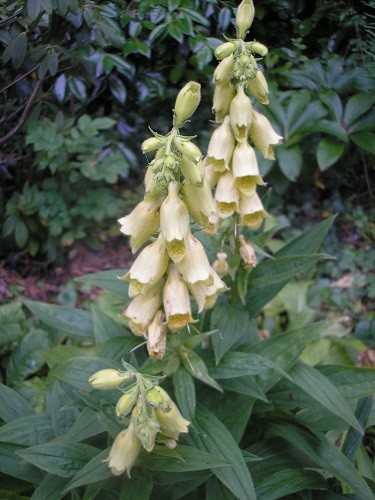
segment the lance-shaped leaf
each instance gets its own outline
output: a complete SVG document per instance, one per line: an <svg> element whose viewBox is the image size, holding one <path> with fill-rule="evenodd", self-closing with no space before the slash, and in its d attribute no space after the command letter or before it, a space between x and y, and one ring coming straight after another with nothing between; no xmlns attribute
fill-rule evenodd
<svg viewBox="0 0 375 500"><path fill-rule="evenodd" d="M209 375L207 368L203 360L193 351L187 349L183 346L181 346L180 353L181 361L189 373L194 377L198 379L208 385L222 392L220 385Z"/></svg>

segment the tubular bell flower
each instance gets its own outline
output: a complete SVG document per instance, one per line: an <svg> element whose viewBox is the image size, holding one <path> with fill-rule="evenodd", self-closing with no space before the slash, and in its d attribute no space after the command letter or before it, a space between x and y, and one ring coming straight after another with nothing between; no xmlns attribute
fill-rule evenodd
<svg viewBox="0 0 375 500"><path fill-rule="evenodd" d="M175 127L179 128L193 115L197 108L200 102L201 96L200 90L201 86L199 83L190 81L182 88L178 94L175 104L174 114L174 118L173 123Z"/></svg>
<svg viewBox="0 0 375 500"><path fill-rule="evenodd" d="M121 278L130 282L129 287L129 296L134 297L140 293L144 292L153 286L164 274L168 265L168 255L166 251L166 245L163 236L160 234L157 240L144 248L135 261L126 275Z"/></svg>
<svg viewBox="0 0 375 500"><path fill-rule="evenodd" d="M269 91L267 82L263 74L260 70L257 70L255 78L247 80L247 89L260 103L266 105L270 103L268 97Z"/></svg>
<svg viewBox="0 0 375 500"><path fill-rule="evenodd" d="M165 241L167 251L171 259L175 262L180 262L186 251L186 240L190 232L190 228L189 213L186 204L180 199L178 194L179 186L176 182L171 182L168 187L168 195L161 206L160 211L160 225L161 233Z"/></svg>
<svg viewBox="0 0 375 500"><path fill-rule="evenodd" d="M239 247L240 254L245 264L245 268L255 268L257 264L257 261L255 252L253 247L248 243L246 241L243 235L240 235L239 237L240 245L240 249Z"/></svg>
<svg viewBox="0 0 375 500"><path fill-rule="evenodd" d="M210 226L213 217L216 213L216 209L210 188L206 180L203 181L202 187L195 186L186 179L182 187L183 199L186 204L189 212L197 224L204 228Z"/></svg>
<svg viewBox="0 0 375 500"><path fill-rule="evenodd" d="M263 221L268 215L264 208L260 199L256 192L250 197L243 195L241 196L240 203L241 225L244 225L254 230L258 229L261 225Z"/></svg>
<svg viewBox="0 0 375 500"><path fill-rule="evenodd" d="M217 67L214 73L213 80L215 84L220 86L229 83L232 78L235 62L234 55L230 54L221 61Z"/></svg>
<svg viewBox="0 0 375 500"><path fill-rule="evenodd" d="M150 357L153 358L162 359L164 356L166 348L166 339L167 329L163 322L163 313L160 309L155 314L154 318L148 327L147 334L147 349Z"/></svg>
<svg viewBox="0 0 375 500"><path fill-rule="evenodd" d="M259 172L258 165L254 149L245 141L241 143L238 143L234 151L232 159L232 170L235 181L235 186L245 195L249 196L255 192L257 184L264 184Z"/></svg>
<svg viewBox="0 0 375 500"><path fill-rule="evenodd" d="M169 268L168 275L163 292L163 300L167 326L173 332L177 332L184 327L191 323L195 322L191 314L191 310L189 294L187 286L177 268L176 264L171 264Z"/></svg>
<svg viewBox="0 0 375 500"><path fill-rule="evenodd" d="M124 318L128 319L129 326L134 335L141 336L145 335L149 326L161 304L162 303L161 292L164 282L162 279L153 287L149 289L144 293L134 298L122 315Z"/></svg>
<svg viewBox="0 0 375 500"><path fill-rule="evenodd" d="M251 124L252 118L252 106L251 102L249 98L245 93L242 85L237 85L237 95L233 99L230 105L230 123L234 134L237 141L241 142L246 140L249 128Z"/></svg>
<svg viewBox="0 0 375 500"><path fill-rule="evenodd" d="M230 118L228 115L223 122L213 133L208 146L207 156L205 160L206 165L212 166L215 171L220 172L224 172L229 169L229 166L235 144L234 137L230 127Z"/></svg>
<svg viewBox="0 0 375 500"><path fill-rule="evenodd" d="M171 408L167 413L161 409L155 409L155 414L156 418L160 424L160 432L169 437L175 440L178 440L179 434L188 432L188 426L190 422L184 418L182 416L175 403L170 398L169 404Z"/></svg>
<svg viewBox="0 0 375 500"><path fill-rule="evenodd" d="M107 460L113 474L117 476L126 471L129 477L131 468L134 464L138 456L141 449L141 443L135 433L133 423L130 423L129 427L118 434L112 446Z"/></svg>
<svg viewBox="0 0 375 500"><path fill-rule="evenodd" d="M251 126L249 131L249 135L255 146L265 158L270 159L275 159L272 146L275 146L281 144L283 137L279 135L275 131L267 118L263 114L253 111L253 118Z"/></svg>
<svg viewBox="0 0 375 500"><path fill-rule="evenodd" d="M131 236L130 241L132 252L135 253L150 237L150 236L156 232L159 226L159 212L160 204L155 201L141 201L129 215L117 220L120 225L120 230L123 234Z"/></svg>
<svg viewBox="0 0 375 500"><path fill-rule="evenodd" d="M194 237L195 236L189 235L187 250L184 257L178 265L178 270L187 284L194 284L198 283L204 285L210 285L214 282L210 272L211 269L205 252L203 247L199 240Z"/></svg>
<svg viewBox="0 0 375 500"><path fill-rule="evenodd" d="M237 34L238 38L245 38L247 31L250 27L253 22L255 14L255 8L254 10L253 0L243 0L238 7L236 15Z"/></svg>
<svg viewBox="0 0 375 500"><path fill-rule="evenodd" d="M230 104L235 94L235 89L231 83L225 85L217 86L214 92L213 101L213 105L212 110L215 114L215 122L222 122L226 115L228 115L230 110Z"/></svg>
<svg viewBox="0 0 375 500"><path fill-rule="evenodd" d="M231 172L229 171L220 176L215 193L215 198L218 211L221 218L226 218L233 214L236 211L238 211L239 201L239 193L234 183L234 178Z"/></svg>

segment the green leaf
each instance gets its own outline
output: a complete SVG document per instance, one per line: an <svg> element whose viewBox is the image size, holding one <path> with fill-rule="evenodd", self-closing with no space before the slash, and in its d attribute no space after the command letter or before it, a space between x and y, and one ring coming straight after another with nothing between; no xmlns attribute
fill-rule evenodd
<svg viewBox="0 0 375 500"><path fill-rule="evenodd" d="M261 389L252 376L245 376L232 379L221 380L221 386L225 391L234 392L245 395L249 396L255 399L259 399L266 402L268 401L266 395Z"/></svg>
<svg viewBox="0 0 375 500"><path fill-rule="evenodd" d="M119 280L119 277L124 276L128 270L124 269L115 269L86 275L75 278L76 281L85 283L90 285L99 287L111 292L115 293L124 298L128 298L128 285L125 281Z"/></svg>
<svg viewBox="0 0 375 500"><path fill-rule="evenodd" d="M38 371L44 365L43 351L52 346L53 342L50 335L46 331L40 330L34 330L26 335L11 354L7 368L7 377L12 385L20 382L28 376Z"/></svg>
<svg viewBox="0 0 375 500"><path fill-rule="evenodd" d="M223 395L219 402L215 407L215 414L231 433L237 443L239 443L245 431L250 418L251 412L252 412L255 400L244 395L236 393L228 393Z"/></svg>
<svg viewBox="0 0 375 500"><path fill-rule="evenodd" d="M107 341L99 347L98 352L98 356L105 358L118 362L130 355L130 352L135 348L143 343L144 343L144 339L140 337L123 335L122 337L118 337L111 339ZM122 326L124 332L128 331Z"/></svg>
<svg viewBox="0 0 375 500"><path fill-rule="evenodd" d="M2 443L0 447L0 469L3 474L9 475L25 481L37 484L43 479L43 473L39 469L21 459L17 456L17 452L23 450L23 447L19 445L11 443Z"/></svg>
<svg viewBox="0 0 375 500"><path fill-rule="evenodd" d="M22 220L18 220L18 221L15 227L15 239L17 244L20 248L24 247L27 241L29 234L29 232L26 225Z"/></svg>
<svg viewBox="0 0 375 500"><path fill-rule="evenodd" d="M373 107L375 102L375 98L373 94L362 93L353 96L349 99L347 103L345 108L343 120L345 124L349 127L362 116Z"/></svg>
<svg viewBox="0 0 375 500"><path fill-rule="evenodd" d="M15 419L0 427L0 441L18 444L26 446L30 446L34 445L34 433L37 432L42 437L45 442L49 441L55 437L50 416L47 414L34 414Z"/></svg>
<svg viewBox="0 0 375 500"><path fill-rule="evenodd" d="M88 381L92 374L102 369L111 368L120 368L120 365L104 358L94 357L75 357L64 362L51 369L49 375L70 384L74 387L84 391L91 391L93 390Z"/></svg>
<svg viewBox="0 0 375 500"><path fill-rule="evenodd" d="M207 409L200 406L197 410L196 415L196 429L190 429L189 438L197 448L222 458L226 460L233 467L221 467L212 469L212 471L219 480L226 486L241 500L255 500L256 496L250 474L248 470L240 449L231 434L221 422Z"/></svg>
<svg viewBox="0 0 375 500"><path fill-rule="evenodd" d="M327 90L319 95L320 99L324 102L329 110L332 117L339 123L342 121L343 109L342 103L340 98L336 92L332 90Z"/></svg>
<svg viewBox="0 0 375 500"><path fill-rule="evenodd" d="M319 143L317 150L317 159L318 165L320 170L323 171L327 169L331 166L336 163L343 154L345 150L345 144L336 142L329 139L323 138Z"/></svg>
<svg viewBox="0 0 375 500"><path fill-rule="evenodd" d="M195 387L193 379L189 372L185 368L180 366L177 371L174 372L173 377L173 382L174 390L179 409L184 417L190 421L194 418L195 412L196 400Z"/></svg>
<svg viewBox="0 0 375 500"><path fill-rule="evenodd" d="M104 427L99 421L97 417L97 413L90 408L86 407L82 411L77 418L67 434L65 436L65 440L73 442L79 442L96 435L104 431Z"/></svg>
<svg viewBox="0 0 375 500"><path fill-rule="evenodd" d="M69 77L68 85L71 92L78 100L82 102L86 100L87 96L87 93L86 86L82 80L78 78L73 77Z"/></svg>
<svg viewBox="0 0 375 500"><path fill-rule="evenodd" d="M223 355L248 332L251 326L248 313L244 308L234 307L229 304L220 303L216 305L212 313L210 326L214 330L218 329L218 334L212 335L212 344L214 349L216 362L218 363Z"/></svg>
<svg viewBox="0 0 375 500"><path fill-rule="evenodd" d="M79 471L97 454L98 450L94 447L82 444L72 443L61 443L49 443L31 447L27 449L17 452L18 455L39 468L57 476L66 477L73 477Z"/></svg>
<svg viewBox="0 0 375 500"><path fill-rule="evenodd" d="M120 496L121 500L150 500L153 486L152 478L150 474L143 473L142 475L138 475L131 478L127 481L122 484Z"/></svg>
<svg viewBox="0 0 375 500"><path fill-rule="evenodd" d="M121 79L112 75L111 75L109 79L109 87L112 94L121 104L124 104L126 100L127 96L127 91L125 86Z"/></svg>
<svg viewBox="0 0 375 500"><path fill-rule="evenodd" d="M374 133L370 131L365 131L353 134L350 135L350 139L358 146L372 154L375 154L375 133Z"/></svg>
<svg viewBox="0 0 375 500"><path fill-rule="evenodd" d="M62 388L59 381L55 380L51 388L49 387L46 395L47 405L51 417L53 429L56 437L65 435L70 429L74 423L77 411L70 409L64 409L64 406L70 403L71 399Z"/></svg>
<svg viewBox="0 0 375 500"><path fill-rule="evenodd" d="M115 322L101 311L99 307L92 305L91 308L92 313L93 327L96 345L100 346L107 341L119 337L123 337L125 333L130 335L130 332L121 325Z"/></svg>
<svg viewBox="0 0 375 500"><path fill-rule="evenodd" d="M110 448L107 449L102 451L94 457L80 469L74 477L68 484L65 489L65 492L77 487L88 484L94 483L101 480L109 478L113 475L110 469L106 460L109 454Z"/></svg>
<svg viewBox="0 0 375 500"><path fill-rule="evenodd" d="M172 457L166 457L158 455L157 458L154 453L148 455L142 460L142 464L150 470L157 471L175 473L185 473L193 471L227 467L232 465L224 458L219 456L215 456L212 454L190 446L178 445L175 449L183 460Z"/></svg>
<svg viewBox="0 0 375 500"><path fill-rule="evenodd" d="M185 348L181 348L181 361L185 367L188 372L194 377L200 380L206 384L222 392L220 385L208 374L207 368L203 360L193 351L189 350Z"/></svg>
<svg viewBox="0 0 375 500"><path fill-rule="evenodd" d="M255 488L258 500L275 500L282 497L285 497L302 490L313 490L315 489L326 490L327 486L323 477L318 473L314 471L292 468L285 468L284 470L278 471L267 477L259 484Z"/></svg>
<svg viewBox="0 0 375 500"><path fill-rule="evenodd" d="M63 491L66 485L69 480L66 478L59 477L55 475L49 474L47 473L34 492L32 496L32 500L51 500L52 498L55 500L60 500L64 496Z"/></svg>
<svg viewBox="0 0 375 500"><path fill-rule="evenodd" d="M301 151L300 146L297 145L292 147L281 147L276 149L276 155L280 169L283 173L290 181L294 182L300 174L302 167L303 160Z"/></svg>
<svg viewBox="0 0 375 500"><path fill-rule="evenodd" d="M299 362L293 366L289 373L292 378L294 383L301 388L321 404L330 410L331 412L345 420L348 424L361 433L363 433L362 427L358 422L348 404L335 387L330 381L315 369L301 362Z"/></svg>
<svg viewBox="0 0 375 500"><path fill-rule="evenodd" d="M61 363L66 361L71 358L75 357L79 357L85 355L84 349L75 346L69 345L56 345L51 348L44 351L43 354L43 358L50 368L52 368Z"/></svg>
<svg viewBox="0 0 375 500"><path fill-rule="evenodd" d="M42 10L42 0L27 0L27 10L28 14L33 21L39 14Z"/></svg>
<svg viewBox="0 0 375 500"><path fill-rule="evenodd" d="M352 427L349 429L342 447L342 452L352 463L362 442L363 437L362 433L358 432ZM374 400L374 396L372 395L360 399L357 404L355 415L357 417L358 421L363 428L366 429L367 421L372 409Z"/></svg>
<svg viewBox="0 0 375 500"><path fill-rule="evenodd" d="M34 315L47 324L58 330L63 332L74 338L87 341L94 341L93 329L93 325L90 313L86 311L67 306L63 306L27 300L22 301L31 311Z"/></svg>
<svg viewBox="0 0 375 500"><path fill-rule="evenodd" d="M312 430L300 424L297 420L284 416L283 423L275 422L267 422L267 430L273 434L281 437L292 444L306 455L315 463L318 468L323 468L332 474L350 488L362 499L373 500L373 495L367 484L354 467L338 448L332 443L322 434L312 432Z"/></svg>
<svg viewBox="0 0 375 500"><path fill-rule="evenodd" d="M28 415L33 415L35 412L33 408L30 403L14 390L1 383L0 384L0 416L4 421L9 422Z"/></svg>

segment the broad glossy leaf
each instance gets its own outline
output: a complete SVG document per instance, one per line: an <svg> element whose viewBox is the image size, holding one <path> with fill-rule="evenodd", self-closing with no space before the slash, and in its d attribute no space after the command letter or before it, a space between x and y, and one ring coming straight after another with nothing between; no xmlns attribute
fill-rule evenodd
<svg viewBox="0 0 375 500"><path fill-rule="evenodd" d="M93 330L93 325L90 313L86 311L67 306L63 306L27 300L22 301L31 311L31 312L41 320L54 328L67 334L72 337L87 341L94 341Z"/></svg>
<svg viewBox="0 0 375 500"><path fill-rule="evenodd" d="M215 477L210 477L205 484L205 489L206 495L205 500L236 500L237 498L228 488Z"/></svg>
<svg viewBox="0 0 375 500"><path fill-rule="evenodd" d="M351 462L355 457L359 447L362 443L363 435L357 431L353 428L350 428L347 433L342 448L342 452ZM366 429L368 418L371 412L373 405L374 400L374 396L373 395L365 397L359 400L355 411L355 415L358 421L363 428Z"/></svg>
<svg viewBox="0 0 375 500"><path fill-rule="evenodd" d="M69 345L56 345L51 348L44 351L43 356L44 361L48 364L49 368L52 368L59 364L63 363L69 359L76 357L81 357L85 355L85 351L81 348L75 346Z"/></svg>
<svg viewBox="0 0 375 500"><path fill-rule="evenodd" d="M99 356L119 362L124 358L128 361L127 357L129 357L132 350L145 342L143 338L137 337L133 335L126 336L125 332L128 332L124 327L120 325L124 332L124 334L122 337L118 337L111 339L100 345L97 351Z"/></svg>
<svg viewBox="0 0 375 500"><path fill-rule="evenodd" d="M102 312L96 305L92 305L91 309L92 313L93 327L95 339L96 346L100 346L105 343L105 342L114 338L121 337L128 334L130 337L130 331L126 329L121 325L113 320Z"/></svg>
<svg viewBox="0 0 375 500"><path fill-rule="evenodd" d="M110 447L109 449L104 450L97 454L80 469L74 477L65 488L65 491L68 491L79 486L96 482L105 479L110 478L112 474L107 462L105 462L109 455Z"/></svg>
<svg viewBox="0 0 375 500"><path fill-rule="evenodd" d="M343 120L349 127L357 120L373 107L375 103L375 98L373 94L367 93L361 93L351 97L348 101L345 108Z"/></svg>
<svg viewBox="0 0 375 500"><path fill-rule="evenodd" d="M370 131L365 131L356 133L350 135L350 139L358 146L372 154L375 154L375 133L374 133Z"/></svg>
<svg viewBox="0 0 375 500"><path fill-rule="evenodd" d="M230 432L236 441L238 443L239 443L245 431L248 424L255 400L244 395L236 393L226 393L217 403L214 408L215 414Z"/></svg>
<svg viewBox="0 0 375 500"><path fill-rule="evenodd" d="M342 120L343 108L341 100L339 96L335 91L331 90L327 90L319 95L320 98L329 110L331 115L339 124Z"/></svg>
<svg viewBox="0 0 375 500"><path fill-rule="evenodd" d="M75 279L76 281L81 282L88 284L92 286L96 286L108 291L115 293L127 299L129 298L127 293L128 287L128 283L118 279L123 276L127 273L128 269L115 269L113 270L104 271L81 276Z"/></svg>
<svg viewBox="0 0 375 500"><path fill-rule="evenodd" d="M227 460L233 467L214 468L212 471L221 482L226 486L241 500L256 500L256 495L254 489L252 480L241 452L236 442L231 434L221 422L208 410L201 406L197 409L196 416L196 429L190 429L189 438L197 448Z"/></svg>
<svg viewBox="0 0 375 500"><path fill-rule="evenodd" d="M151 496L153 485L151 474L143 473L142 475L138 474L133 476L127 481L122 484L120 496L121 500L151 500L152 496Z"/></svg>
<svg viewBox="0 0 375 500"><path fill-rule="evenodd" d="M293 366L289 372L289 374L292 378L294 383L301 388L321 404L331 411L331 412L345 420L348 424L361 433L364 433L361 426L355 417L350 407L332 383L318 371L300 361Z"/></svg>
<svg viewBox="0 0 375 500"><path fill-rule="evenodd" d="M79 471L97 454L98 450L94 447L82 444L55 442L31 447L17 452L19 456L43 470L61 477L73 477Z"/></svg>
<svg viewBox="0 0 375 500"><path fill-rule="evenodd" d="M35 411L29 402L20 395L19 393L5 385L0 382L0 418L7 422L11 422L19 418L24 417L28 415L33 415Z"/></svg>
<svg viewBox="0 0 375 500"><path fill-rule="evenodd" d="M317 150L317 160L319 168L322 172L336 163L343 154L345 150L345 144L341 143L329 139L323 138L319 143Z"/></svg>
<svg viewBox="0 0 375 500"><path fill-rule="evenodd" d="M96 435L104 431L104 427L99 421L97 417L97 413L90 408L86 407L79 415L72 426L69 431L65 436L66 441L70 442L79 442Z"/></svg>
<svg viewBox="0 0 375 500"><path fill-rule="evenodd" d="M276 155L278 162L279 168L283 173L290 181L294 182L300 174L302 167L303 161L300 146L297 145L292 147L281 147L276 150Z"/></svg>
<svg viewBox="0 0 375 500"><path fill-rule="evenodd" d="M191 375L185 368L180 366L177 371L173 375L173 381L174 391L179 408L183 416L190 421L194 418L195 412L196 401L195 386L193 379Z"/></svg>
<svg viewBox="0 0 375 500"><path fill-rule="evenodd" d="M36 432L43 438L45 442L49 441L55 437L51 419L49 415L45 413L37 413L39 414L28 415L15 419L0 427L0 441L18 444L26 446L32 446L34 443L33 433Z"/></svg>

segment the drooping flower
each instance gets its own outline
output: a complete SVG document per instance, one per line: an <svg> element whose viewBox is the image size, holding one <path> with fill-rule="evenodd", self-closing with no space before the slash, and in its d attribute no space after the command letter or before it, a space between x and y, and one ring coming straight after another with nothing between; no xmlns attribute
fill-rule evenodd
<svg viewBox="0 0 375 500"><path fill-rule="evenodd" d="M160 204L155 200L153 201L143 201L138 204L130 214L118 220L121 232L126 235L131 236L130 243L133 253L135 253L157 230L159 226L159 212Z"/></svg>
<svg viewBox="0 0 375 500"><path fill-rule="evenodd" d="M230 127L230 118L228 115L222 123L213 133L208 146L207 156L205 160L206 165L211 165L216 172L223 172L228 171L235 144L234 137Z"/></svg>
<svg viewBox="0 0 375 500"><path fill-rule="evenodd" d="M251 126L249 131L249 135L255 146L265 158L270 159L274 159L274 155L272 146L275 146L281 144L283 138L279 135L275 131L267 118L262 114L256 111L253 111L253 118Z"/></svg>
<svg viewBox="0 0 375 500"><path fill-rule="evenodd" d="M264 208L262 203L256 192L251 197L245 196L247 195L242 195L240 199L240 203L241 225L244 225L254 230L258 229L261 225L263 221L268 215Z"/></svg>
<svg viewBox="0 0 375 500"><path fill-rule="evenodd" d="M241 142L246 140L249 129L252 119L252 106L251 102L249 98L245 93L242 85L237 85L237 94L231 102L230 107L230 123L235 137L237 141Z"/></svg>
<svg viewBox="0 0 375 500"><path fill-rule="evenodd" d="M170 400L171 409L167 412L166 412L161 409L155 409L155 415L157 419L160 424L160 431L165 435L177 441L180 433L187 433L190 422L183 417L174 402Z"/></svg>
<svg viewBox="0 0 375 500"><path fill-rule="evenodd" d="M163 322L163 312L160 310L158 310L148 328L147 333L147 348L150 358L162 359L164 356L166 348L166 339L167 329Z"/></svg>
<svg viewBox="0 0 375 500"><path fill-rule="evenodd" d="M157 311L160 307L162 302L161 292L164 282L162 279L150 289L134 298L122 315L124 318L128 319L129 327L133 333L138 336L143 336L146 334L147 330Z"/></svg>
<svg viewBox="0 0 375 500"><path fill-rule="evenodd" d="M129 477L131 469L137 458L141 449L141 443L135 433L133 424L131 422L129 426L118 434L112 446L107 460L113 474L117 476L126 471Z"/></svg>
<svg viewBox="0 0 375 500"><path fill-rule="evenodd" d="M255 192L257 184L264 184L260 175L257 161L254 149L245 141L241 143L238 143L234 151L232 159L232 170L235 181L235 186L245 195L249 196Z"/></svg>
<svg viewBox="0 0 375 500"><path fill-rule="evenodd" d="M166 317L166 322L169 329L173 332L177 332L190 323L194 322L191 313L191 308L189 294L187 286L178 270L176 264L171 264L168 271L168 276L163 291L163 297L164 309Z"/></svg>
<svg viewBox="0 0 375 500"><path fill-rule="evenodd" d="M240 254L245 264L245 268L252 268L256 267L257 263L256 255L253 247L248 243L246 241L243 235L240 235L239 237L240 245L240 249L239 247Z"/></svg>
<svg viewBox="0 0 375 500"><path fill-rule="evenodd" d="M234 178L231 172L229 171L220 176L216 189L215 194L215 198L218 211L220 217L224 219L228 217L238 210L239 204L239 193L234 183Z"/></svg>
<svg viewBox="0 0 375 500"><path fill-rule="evenodd" d="M187 250L184 257L178 265L178 270L187 284L195 284L197 283L205 285L210 285L214 282L210 272L211 269L206 254L202 245L198 239L191 235L189 235Z"/></svg>

